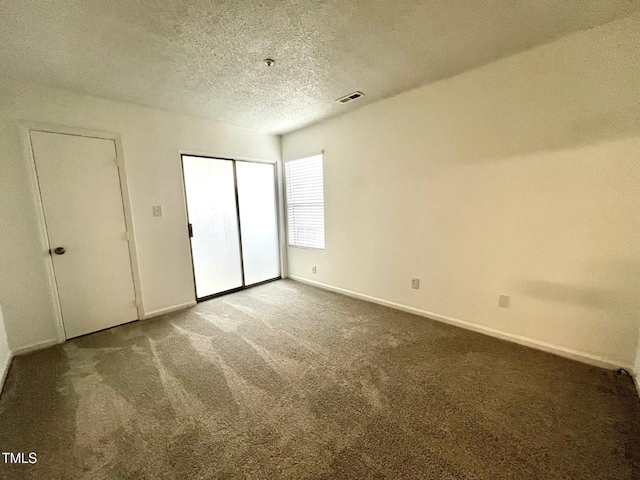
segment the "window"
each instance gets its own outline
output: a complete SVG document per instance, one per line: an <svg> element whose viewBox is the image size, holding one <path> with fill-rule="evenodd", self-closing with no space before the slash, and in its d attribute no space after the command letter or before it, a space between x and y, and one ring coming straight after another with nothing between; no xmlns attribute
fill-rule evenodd
<svg viewBox="0 0 640 480"><path fill-rule="evenodd" d="M286 179L288 226L288 237L290 246L320 249L325 249L324 225L323 161L322 154L311 157L292 161L285 163Z"/></svg>

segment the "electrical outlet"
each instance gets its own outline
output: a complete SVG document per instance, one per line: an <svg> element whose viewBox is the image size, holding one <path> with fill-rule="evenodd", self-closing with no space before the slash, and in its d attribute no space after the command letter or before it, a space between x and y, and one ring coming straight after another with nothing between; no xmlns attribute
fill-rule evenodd
<svg viewBox="0 0 640 480"><path fill-rule="evenodd" d="M162 212L162 207L158 205L159 206L153 206L153 216L158 217L162 217L163 213Z"/></svg>
<svg viewBox="0 0 640 480"><path fill-rule="evenodd" d="M507 295L500 295L498 305L503 308L508 308L509 306L510 297Z"/></svg>
<svg viewBox="0 0 640 480"><path fill-rule="evenodd" d="M316 266L313 266L312 269L312 274L316 274L317 272Z"/></svg>
<svg viewBox="0 0 640 480"><path fill-rule="evenodd" d="M411 283L411 288L414 289L419 289L420 278L412 278Z"/></svg>

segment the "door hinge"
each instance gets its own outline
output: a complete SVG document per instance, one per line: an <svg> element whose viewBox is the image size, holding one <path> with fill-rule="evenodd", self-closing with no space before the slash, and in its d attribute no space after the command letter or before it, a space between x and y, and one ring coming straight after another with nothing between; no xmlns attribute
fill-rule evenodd
<svg viewBox="0 0 640 480"><path fill-rule="evenodd" d="M130 241L131 237L130 236L130 232L126 231L128 232L125 232L125 234L127 241Z"/></svg>
<svg viewBox="0 0 640 480"><path fill-rule="evenodd" d="M188 229L189 237L192 238L193 238L193 228L191 223L188 224Z"/></svg>

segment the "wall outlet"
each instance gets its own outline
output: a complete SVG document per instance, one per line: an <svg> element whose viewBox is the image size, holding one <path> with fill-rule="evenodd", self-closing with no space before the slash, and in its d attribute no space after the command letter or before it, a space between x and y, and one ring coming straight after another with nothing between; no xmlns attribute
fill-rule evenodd
<svg viewBox="0 0 640 480"><path fill-rule="evenodd" d="M162 212L162 207L158 205L159 206L153 206L153 216L158 217L162 217L163 213Z"/></svg>
<svg viewBox="0 0 640 480"><path fill-rule="evenodd" d="M509 306L510 297L507 295L500 295L498 305L503 308L508 308Z"/></svg>
<svg viewBox="0 0 640 480"><path fill-rule="evenodd" d="M420 278L412 278L411 283L411 288L414 289L419 289Z"/></svg>
<svg viewBox="0 0 640 480"><path fill-rule="evenodd" d="M312 269L312 274L316 274L317 272L316 266L313 266Z"/></svg>

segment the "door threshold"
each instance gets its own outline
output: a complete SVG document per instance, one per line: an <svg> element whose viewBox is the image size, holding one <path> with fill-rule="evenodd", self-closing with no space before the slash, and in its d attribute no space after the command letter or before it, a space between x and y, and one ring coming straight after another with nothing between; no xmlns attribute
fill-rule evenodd
<svg viewBox="0 0 640 480"><path fill-rule="evenodd" d="M239 292L244 290L282 279L283 277L279 276L274 278L255 283L250 285L244 286L239 287L228 290L203 297L199 298L196 298L196 302L199 303L214 299L222 296L230 294Z"/></svg>

